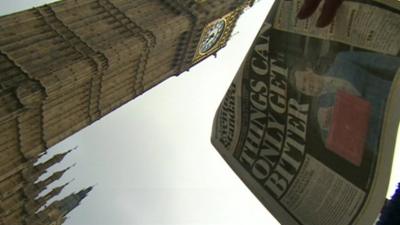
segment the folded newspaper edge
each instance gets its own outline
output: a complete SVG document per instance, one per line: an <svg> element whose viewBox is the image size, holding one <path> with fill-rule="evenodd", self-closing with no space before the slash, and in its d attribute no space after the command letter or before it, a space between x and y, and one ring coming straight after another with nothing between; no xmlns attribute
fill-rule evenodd
<svg viewBox="0 0 400 225"><path fill-rule="evenodd" d="M217 111L214 120L211 141L223 158L247 186L280 223L287 225L311 224L320 225L374 224L384 203L390 175L397 131L400 119L400 108L397 101L400 97L400 14L398 10L376 2L362 3L354 1L345 2L338 12L337 18L332 25L322 30L313 26L317 18L313 17L305 21L296 20L297 10L302 1L281 1L275 2ZM352 107L344 108L337 101L339 92L346 92L344 102ZM333 112L346 112L340 115Z"/></svg>

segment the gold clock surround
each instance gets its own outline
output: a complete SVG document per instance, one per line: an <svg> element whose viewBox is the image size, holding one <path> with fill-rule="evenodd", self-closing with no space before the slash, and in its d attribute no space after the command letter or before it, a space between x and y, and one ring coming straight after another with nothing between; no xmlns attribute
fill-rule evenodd
<svg viewBox="0 0 400 225"><path fill-rule="evenodd" d="M225 18L220 18L222 19L218 19L208 24L206 28L204 29L200 39L197 51L199 55L208 55L209 52L211 52L217 47L218 43L222 37L225 32L227 22ZM214 29L216 25L220 23L222 20L223 22L223 27L221 31L222 31L216 38L216 43L212 44L212 46L208 49L204 51L203 49L202 51L203 46L203 42L208 36L208 32L212 29Z"/></svg>
<svg viewBox="0 0 400 225"><path fill-rule="evenodd" d="M239 11L234 11L228 14L227 14L221 18L219 18L211 22L204 28L193 59L193 63L195 63L207 57L223 47L229 39L235 23L237 17L239 13ZM212 27L221 20L223 20L225 24L223 31L223 32L219 37L218 41L211 48L204 52L201 51L201 46L203 41L207 35L207 33L211 27Z"/></svg>

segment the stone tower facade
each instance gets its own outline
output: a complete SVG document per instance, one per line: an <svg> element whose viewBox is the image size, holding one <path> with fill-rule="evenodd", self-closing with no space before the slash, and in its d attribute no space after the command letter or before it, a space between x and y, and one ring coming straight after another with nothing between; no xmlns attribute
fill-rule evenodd
<svg viewBox="0 0 400 225"><path fill-rule="evenodd" d="M84 0L64 0L48 5L5 16L0 17L0 154L5 155L13 162L30 159L76 132L92 123L171 76L176 76L220 49L225 45L236 21L244 7L253 4L250 0ZM224 21L223 31L213 43L217 34L208 27L221 17ZM210 49L198 51L202 41L214 46Z"/></svg>
<svg viewBox="0 0 400 225"><path fill-rule="evenodd" d="M6 171L0 171L0 225L61 225L66 219L66 215L75 208L76 208L92 189L92 187L84 189L77 193L73 193L63 199L54 202L49 205L47 203L54 197L60 194L61 192L68 183L48 191L44 196L40 194L47 189L50 184L60 179L63 175L70 167L52 174L43 180L39 180L39 177L46 173L49 167L61 162L62 160L70 151L65 153L56 155L45 162L37 164L35 160L31 160L18 164L14 169L10 169Z"/></svg>

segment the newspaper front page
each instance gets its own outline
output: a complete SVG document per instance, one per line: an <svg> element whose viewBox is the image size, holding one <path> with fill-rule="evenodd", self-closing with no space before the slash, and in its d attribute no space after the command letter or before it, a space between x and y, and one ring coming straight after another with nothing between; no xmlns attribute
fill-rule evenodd
<svg viewBox="0 0 400 225"><path fill-rule="evenodd" d="M332 26L321 29L315 27L316 18L300 21L295 18L303 1L276 1L218 109L213 124L212 143L227 162L249 188L275 217L283 224L324 225L373 224L384 204L399 119L397 102L394 96L399 96L400 36L400 14L396 9L380 3L372 2L347 1L340 9Z"/></svg>

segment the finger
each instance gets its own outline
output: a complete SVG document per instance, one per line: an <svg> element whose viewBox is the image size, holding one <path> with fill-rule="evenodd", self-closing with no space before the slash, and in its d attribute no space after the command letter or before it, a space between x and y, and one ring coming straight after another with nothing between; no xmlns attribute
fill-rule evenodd
<svg viewBox="0 0 400 225"><path fill-rule="evenodd" d="M302 6L297 16L300 19L304 19L309 17L314 13L321 1L322 0L305 0L305 1Z"/></svg>
<svg viewBox="0 0 400 225"><path fill-rule="evenodd" d="M338 9L342 3L344 1L342 0L326 0L323 6L321 14L317 22L317 27L324 27L330 24L334 18Z"/></svg>

